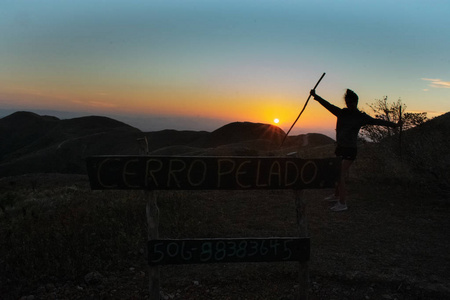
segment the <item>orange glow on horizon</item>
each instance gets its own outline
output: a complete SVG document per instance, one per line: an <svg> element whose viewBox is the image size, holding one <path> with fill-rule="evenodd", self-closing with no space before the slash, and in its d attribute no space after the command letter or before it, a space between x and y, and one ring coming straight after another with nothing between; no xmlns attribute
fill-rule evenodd
<svg viewBox="0 0 450 300"><path fill-rule="evenodd" d="M271 124L280 128L287 132L301 109L302 104L291 96L281 95L266 95L251 93L235 93L229 92L217 93L217 91L188 88L172 89L168 87L139 87L113 87L109 89L105 86L97 88L75 88L68 91L63 87L38 87L30 86L19 89L12 87L3 90L2 94L13 100L9 103L28 109L45 109L88 112L99 115L106 114L133 114L142 116L149 115L167 115L185 117L196 117L223 120L227 122L249 122ZM291 133L318 131L313 128L322 128L329 131L334 129L336 119L325 109L315 102L310 102L304 113L298 121Z"/></svg>

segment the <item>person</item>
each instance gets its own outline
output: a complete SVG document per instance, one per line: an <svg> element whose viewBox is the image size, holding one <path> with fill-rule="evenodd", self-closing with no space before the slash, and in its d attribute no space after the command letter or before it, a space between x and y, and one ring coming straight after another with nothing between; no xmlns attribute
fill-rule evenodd
<svg viewBox="0 0 450 300"><path fill-rule="evenodd" d="M347 210L346 198L347 194L346 190L345 177L357 155L357 139L360 128L365 125L378 125L392 127L397 127L402 124L379 119L373 118L365 113L358 110L358 95L348 88L344 96L347 108L340 108L330 103L318 95L313 88L310 93L313 98L330 112L337 117L336 132L336 141L337 145L335 151L335 155L341 158L340 176L336 185L335 194L325 198L325 200L338 202L330 209L335 212Z"/></svg>

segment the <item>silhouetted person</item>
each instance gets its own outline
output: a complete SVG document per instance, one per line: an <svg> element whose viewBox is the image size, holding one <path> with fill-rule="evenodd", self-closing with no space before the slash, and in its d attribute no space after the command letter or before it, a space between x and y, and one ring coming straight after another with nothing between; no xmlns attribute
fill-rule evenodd
<svg viewBox="0 0 450 300"><path fill-rule="evenodd" d="M338 201L331 209L333 211L342 211L347 210L346 197L345 175L356 158L357 152L357 139L360 128L365 125L378 125L392 127L397 127L401 125L380 119L373 118L365 113L358 110L358 95L348 88L344 97L347 107L342 109L330 103L316 94L314 89L310 91L311 96L329 111L337 117L336 132L336 138L337 146L335 150L335 154L342 159L339 179L336 186L335 193L325 199L329 201Z"/></svg>

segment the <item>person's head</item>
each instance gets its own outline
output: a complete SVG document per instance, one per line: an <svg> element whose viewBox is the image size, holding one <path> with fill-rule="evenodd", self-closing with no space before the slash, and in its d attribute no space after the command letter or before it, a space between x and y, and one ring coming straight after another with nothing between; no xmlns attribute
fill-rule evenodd
<svg viewBox="0 0 450 300"><path fill-rule="evenodd" d="M358 97L356 93L349 89L348 88L344 97L346 104L349 109L357 109L358 101Z"/></svg>

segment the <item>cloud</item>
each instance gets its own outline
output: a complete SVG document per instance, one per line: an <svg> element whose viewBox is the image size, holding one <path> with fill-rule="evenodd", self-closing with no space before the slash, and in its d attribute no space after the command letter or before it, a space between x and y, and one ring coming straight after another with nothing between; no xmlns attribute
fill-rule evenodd
<svg viewBox="0 0 450 300"><path fill-rule="evenodd" d="M435 88L450 88L450 81L443 81L440 79L434 79L426 78L422 78L422 80L429 81L431 81L430 82L429 86Z"/></svg>

